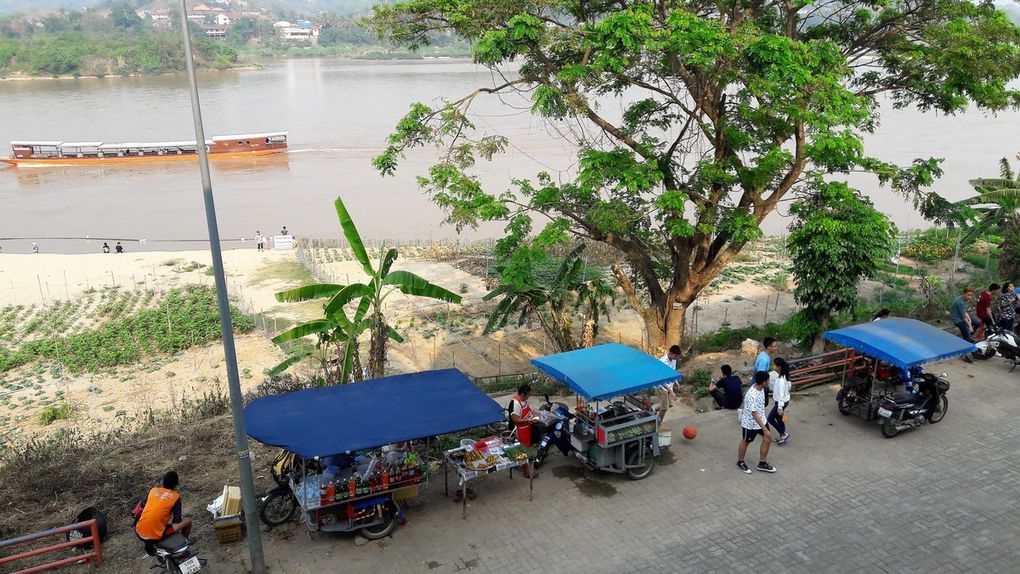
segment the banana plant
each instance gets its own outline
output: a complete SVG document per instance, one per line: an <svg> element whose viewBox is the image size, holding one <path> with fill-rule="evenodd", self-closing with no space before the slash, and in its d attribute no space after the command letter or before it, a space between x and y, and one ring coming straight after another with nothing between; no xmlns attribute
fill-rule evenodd
<svg viewBox="0 0 1020 574"><path fill-rule="evenodd" d="M357 338L369 327L369 322L365 317L369 307L369 300L363 299L356 310L353 319L348 319L344 309L325 317L297 325L273 338L273 342L288 350L288 357L269 372L271 376L279 374L291 366L313 356L319 361L325 384L342 384L363 379ZM283 301L301 301L319 298L332 297L344 286L328 284L317 284L277 293L277 299ZM314 345L304 342L305 337L314 335L317 339Z"/></svg>
<svg viewBox="0 0 1020 574"><path fill-rule="evenodd" d="M533 266L527 266L526 277L511 281L504 277L504 283L482 298L487 301L500 298L484 329L483 335L502 329L515 317L518 327L532 319L537 319L546 335L559 351L563 352L593 346L601 316L608 317L607 299L613 298L615 294L601 270L589 268L580 257L585 245L581 243L563 259L551 281L542 279L534 271ZM583 320L580 341L574 340L573 321L575 314Z"/></svg>
<svg viewBox="0 0 1020 574"><path fill-rule="evenodd" d="M403 337L388 325L383 310L384 301L396 290L408 295L431 298L453 303L461 303L460 296L411 272L391 269L398 256L397 249L381 250L375 267L348 211L340 198L336 198L335 207L342 231L357 261L362 265L366 278L364 282L347 285L327 284L311 285L275 294L278 301L297 301L330 297L324 308L324 318L304 324L308 326L304 331L294 327L293 340L314 334L327 333L344 341L335 348L343 350L342 365L347 364L348 355L352 365L358 361L357 339L366 329L370 332L369 375L374 378L384 376L388 339L403 343ZM353 319L347 319L345 308L354 301L358 301L358 307ZM334 345L331 340L319 347Z"/></svg>
<svg viewBox="0 0 1020 574"><path fill-rule="evenodd" d="M1000 178L982 178L970 180L969 184L977 191L976 195L955 203L969 214L970 226L962 241L966 243L990 232L1003 237L1000 249L999 273L1004 277L1013 277L1020 269L1020 200L1020 174L1015 175L1008 161L1004 157L1000 162Z"/></svg>

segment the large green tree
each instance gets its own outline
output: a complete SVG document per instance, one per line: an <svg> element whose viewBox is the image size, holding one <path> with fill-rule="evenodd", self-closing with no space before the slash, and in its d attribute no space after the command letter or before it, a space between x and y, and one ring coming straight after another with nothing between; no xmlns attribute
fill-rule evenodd
<svg viewBox="0 0 1020 574"><path fill-rule="evenodd" d="M794 295L809 320L817 326L814 337L813 351L820 352L824 342L820 336L828 327L831 314L852 309L857 302L859 281L876 275L878 262L886 259L893 254L895 242L895 229L886 216L874 209L872 203L844 183L820 183L816 191L793 204L790 211L796 218L790 229L787 245L792 261L792 271L796 281Z"/></svg>
<svg viewBox="0 0 1020 574"><path fill-rule="evenodd" d="M615 278L643 319L653 347L679 341L687 308L747 242L761 235L759 225L786 196L828 174L867 170L920 203L920 189L940 174L938 160L926 159L901 167L865 154L862 136L876 126L878 97L885 97L897 107L913 105L925 111L959 113L972 103L981 109L1000 110L1020 104L1020 93L1006 85L1020 74L1020 34L990 3L964 0L456 0L409 0L377 7L369 22L381 36L410 49L424 45L437 33L449 33L473 42L475 61L494 70L501 81L438 105L413 104L374 163L383 174L392 174L407 149L440 143L448 150L418 182L449 214L449 221L461 227L492 219L506 222L508 246L534 235L545 241L566 241L570 234L616 247L625 264L616 268ZM569 182L541 173L535 180L517 181L505 192L484 189L471 166L503 150L508 141L499 134L479 134L470 121L470 107L479 96L515 91L529 97L534 114L573 126L578 150L576 174ZM609 112L622 104L623 114Z"/></svg>

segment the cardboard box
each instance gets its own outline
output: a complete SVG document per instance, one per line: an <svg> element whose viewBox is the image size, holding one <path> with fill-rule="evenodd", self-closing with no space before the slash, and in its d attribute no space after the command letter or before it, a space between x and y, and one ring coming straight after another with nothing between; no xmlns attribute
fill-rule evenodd
<svg viewBox="0 0 1020 574"><path fill-rule="evenodd" d="M220 516L225 517L235 515L241 513L241 497L240 488L236 486L225 486L223 490L223 506L219 514Z"/></svg>

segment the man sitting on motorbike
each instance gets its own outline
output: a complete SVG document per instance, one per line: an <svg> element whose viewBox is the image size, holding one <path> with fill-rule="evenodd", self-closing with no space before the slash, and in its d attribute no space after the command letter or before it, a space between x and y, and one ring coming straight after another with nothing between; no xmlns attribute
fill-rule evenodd
<svg viewBox="0 0 1020 574"><path fill-rule="evenodd" d="M182 508L181 495L175 491L179 482L177 471L168 471L162 479L162 487L153 487L141 504L141 513L135 526L136 535L148 545L168 537L176 532L181 532L185 537L189 537L192 527L192 519L182 517Z"/></svg>

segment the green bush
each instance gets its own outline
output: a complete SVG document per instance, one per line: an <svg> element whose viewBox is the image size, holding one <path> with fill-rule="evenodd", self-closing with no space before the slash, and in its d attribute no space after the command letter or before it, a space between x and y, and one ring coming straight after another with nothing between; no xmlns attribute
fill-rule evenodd
<svg viewBox="0 0 1020 574"><path fill-rule="evenodd" d="M67 419L71 418L74 413L74 408L69 403L63 403L57 406L48 406L44 408L40 414L40 422L44 425L49 425L58 420Z"/></svg>
<svg viewBox="0 0 1020 574"><path fill-rule="evenodd" d="M929 230L920 236L916 238L901 251L903 255L910 258L928 263L935 263L946 259L953 255L955 248L956 241L948 237L943 237L939 235L939 230Z"/></svg>
<svg viewBox="0 0 1020 574"><path fill-rule="evenodd" d="M692 393L695 397L702 397L708 395L708 387L712 380L712 374L708 369L699 368L682 377L682 385L689 387Z"/></svg>

